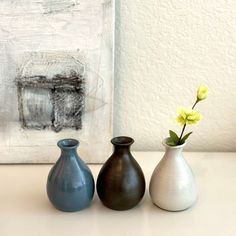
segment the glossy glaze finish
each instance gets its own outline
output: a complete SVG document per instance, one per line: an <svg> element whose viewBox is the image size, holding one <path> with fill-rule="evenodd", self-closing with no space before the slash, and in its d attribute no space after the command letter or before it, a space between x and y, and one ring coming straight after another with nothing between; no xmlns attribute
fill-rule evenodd
<svg viewBox="0 0 236 236"><path fill-rule="evenodd" d="M132 138L126 137L117 137L111 140L111 141L114 146L114 151L112 155L102 167L98 176L97 183L97 192L99 197L105 206L112 209L117 210L127 210L137 205L141 200L145 192L145 181L143 173L139 165L133 157L130 151L130 147L134 141Z"/></svg>
<svg viewBox="0 0 236 236"><path fill-rule="evenodd" d="M197 199L197 189L193 173L191 169L183 157L182 151L185 144L173 147L167 145L164 139L163 143L166 149L164 156L155 169L152 175L149 188L151 198L154 204L163 209L170 211L179 211L187 209L195 203Z"/></svg>
<svg viewBox="0 0 236 236"><path fill-rule="evenodd" d="M81 210L89 206L93 197L94 193L94 180L91 172L87 165L82 161L78 155L76 150L79 143L76 139L65 139L59 141L58 144L61 150L61 155L57 162L52 168L49 174L47 182L47 191L48 197L51 202L57 209L70 212L77 211Z"/></svg>

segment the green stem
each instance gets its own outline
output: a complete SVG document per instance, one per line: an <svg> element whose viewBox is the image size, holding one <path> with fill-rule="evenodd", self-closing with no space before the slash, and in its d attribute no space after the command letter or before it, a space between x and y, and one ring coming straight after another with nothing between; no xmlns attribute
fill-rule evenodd
<svg viewBox="0 0 236 236"><path fill-rule="evenodd" d="M182 138L184 131L186 127L186 123L183 127L181 134L178 141L178 145L180 145L180 142Z"/></svg>
<svg viewBox="0 0 236 236"><path fill-rule="evenodd" d="M193 110L194 108L197 104L199 102L198 98L192 107Z"/></svg>
<svg viewBox="0 0 236 236"><path fill-rule="evenodd" d="M181 140L185 130L186 126L186 123L183 127L182 132L181 130L181 134L178 141L178 145L180 145ZM199 101L198 98L192 107L193 110Z"/></svg>

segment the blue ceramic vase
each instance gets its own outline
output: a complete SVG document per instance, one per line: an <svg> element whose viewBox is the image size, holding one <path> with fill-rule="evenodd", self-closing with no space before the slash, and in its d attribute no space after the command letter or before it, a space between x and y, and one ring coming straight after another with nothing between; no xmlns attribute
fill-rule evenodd
<svg viewBox="0 0 236 236"><path fill-rule="evenodd" d="M58 145L61 150L61 156L52 168L48 176L47 185L47 191L48 197L51 202L57 209L68 212L72 212L81 210L89 206L93 197L94 193L94 180L91 172L87 165L82 161L78 155L76 150L79 144L78 140L72 139L64 139L59 141L57 145Z"/></svg>

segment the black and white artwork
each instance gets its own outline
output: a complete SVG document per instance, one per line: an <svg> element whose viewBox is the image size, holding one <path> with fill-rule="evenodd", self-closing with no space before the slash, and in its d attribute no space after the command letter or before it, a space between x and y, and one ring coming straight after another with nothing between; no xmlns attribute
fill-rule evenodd
<svg viewBox="0 0 236 236"><path fill-rule="evenodd" d="M105 160L110 151L109 141L112 135L112 104L113 82L113 47L114 5L113 0L15 0L2 0L0 4L0 126L0 163L43 163L54 162L58 157L59 151L56 144L59 139L68 138L77 138L80 142L79 153L86 162L97 163Z"/></svg>

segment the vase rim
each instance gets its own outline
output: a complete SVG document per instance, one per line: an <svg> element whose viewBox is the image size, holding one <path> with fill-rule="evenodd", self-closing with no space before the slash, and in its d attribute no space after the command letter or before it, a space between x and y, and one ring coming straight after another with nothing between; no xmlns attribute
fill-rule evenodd
<svg viewBox="0 0 236 236"><path fill-rule="evenodd" d="M78 147L79 143L79 141L75 139L70 138L66 138L66 139L59 140L57 143L58 147L65 150L74 149Z"/></svg>
<svg viewBox="0 0 236 236"><path fill-rule="evenodd" d="M169 138L165 138L165 140L164 138L162 142L163 146L164 146L170 149L178 149L182 148L186 146L186 142L180 145L175 146L171 146L166 143L168 139Z"/></svg>
<svg viewBox="0 0 236 236"><path fill-rule="evenodd" d="M133 144L134 143L134 139L130 137L126 136L117 136L119 137L115 137L111 139L111 143L114 145L119 146L129 146Z"/></svg>

